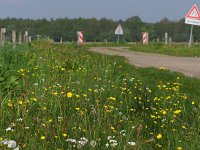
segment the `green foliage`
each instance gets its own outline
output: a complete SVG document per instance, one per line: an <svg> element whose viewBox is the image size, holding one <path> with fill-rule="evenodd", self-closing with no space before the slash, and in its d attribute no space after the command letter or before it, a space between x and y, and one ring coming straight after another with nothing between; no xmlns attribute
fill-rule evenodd
<svg viewBox="0 0 200 150"><path fill-rule="evenodd" d="M38 20L24 19L7 18L5 19L0 19L0 27L4 27L8 29L6 35L11 36L11 30L15 30L22 33L27 30L32 37L32 39L36 39L39 34L42 37L48 37L52 39L57 42L59 42L62 36L63 41L73 42L77 41L77 31L84 31L84 40L87 42L102 42L106 40L109 42L117 41L117 37L114 32L119 22L109 19L104 18L100 19L91 18L85 19L87 18L80 18L72 19L66 18L53 20L39 19ZM164 41L164 36L167 31L169 37L172 37L173 42L187 42L189 38L190 26L185 24L184 19L177 21L170 21L169 19L165 18L156 23L149 23L143 22L138 16L135 16L128 18L124 21L120 20L120 23L124 31L124 35L121 36L122 41L131 42L141 42L142 40L141 36L141 32L149 32L149 41L156 41L158 37L162 43ZM200 39L200 30L198 27L194 27L193 36L194 34L194 42L199 41Z"/></svg>
<svg viewBox="0 0 200 150"><path fill-rule="evenodd" d="M200 112L199 93L200 80L185 77L177 73L172 73L167 70L161 69L161 70L150 68L147 69L134 67L128 64L122 57L101 55L87 51L87 47L74 44L55 44L44 41L33 43L27 46L25 45L14 50L10 46L1 48L1 62L3 65L2 73L9 72L10 76L7 82L9 88L16 81L20 84L20 88L14 87L0 96L0 148L5 150L8 146L5 141L15 140L20 149L79 149L135 149L193 149L199 146L199 116Z"/></svg>

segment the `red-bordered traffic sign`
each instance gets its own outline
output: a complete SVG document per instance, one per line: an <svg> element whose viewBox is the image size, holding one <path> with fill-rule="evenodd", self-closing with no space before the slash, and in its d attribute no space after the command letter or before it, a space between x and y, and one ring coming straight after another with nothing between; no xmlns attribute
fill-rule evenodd
<svg viewBox="0 0 200 150"><path fill-rule="evenodd" d="M200 13L198 9L196 4L194 4L192 8L190 10L185 17L185 23L188 24L195 25L199 25L200 27Z"/></svg>
<svg viewBox="0 0 200 150"><path fill-rule="evenodd" d="M185 17L187 18L196 19L200 19L200 13L198 9L196 4L194 4L192 8L190 10Z"/></svg>

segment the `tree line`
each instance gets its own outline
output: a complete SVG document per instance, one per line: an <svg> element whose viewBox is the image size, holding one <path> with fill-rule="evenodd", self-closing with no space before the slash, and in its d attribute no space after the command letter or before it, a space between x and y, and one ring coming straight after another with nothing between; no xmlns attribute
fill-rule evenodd
<svg viewBox="0 0 200 150"><path fill-rule="evenodd" d="M166 18L163 19L155 23L151 23L143 22L138 16L134 16L124 20L115 21L111 19L103 18L99 19L91 18L79 18L71 19L67 18L53 19L48 20L46 19L39 19L35 20L31 19L20 19L12 18L0 19L0 28L6 28L6 34L9 35L13 29L22 33L28 31L30 36L31 34L34 38L40 35L43 37L48 37L52 39L57 42L62 38L63 41L77 41L77 34L76 36L77 31L84 31L84 37L85 41L92 42L101 42L105 41L112 42L117 40L117 36L113 33L120 22L121 23L124 33L121 37L121 41L130 42L137 42L141 41L141 32L149 32L149 41L157 41L159 38L159 41L164 41L164 36L166 32L170 36L174 42L184 42L188 41L190 32L190 25L185 24L184 18L177 21L172 21ZM198 26L194 26L193 35L193 41L200 41L200 29Z"/></svg>

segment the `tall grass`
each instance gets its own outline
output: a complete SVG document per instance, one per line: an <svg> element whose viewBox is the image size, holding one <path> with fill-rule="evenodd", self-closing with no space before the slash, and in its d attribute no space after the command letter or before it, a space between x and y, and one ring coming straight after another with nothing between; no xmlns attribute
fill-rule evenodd
<svg viewBox="0 0 200 150"><path fill-rule="evenodd" d="M0 52L3 64L3 72L8 71L10 75L15 76L17 86L13 83L1 93L0 106L0 134L1 148L12 147L8 143L16 142L12 149L17 146L21 149L120 149L190 149L199 148L199 110L200 106L199 101L199 80L185 77L180 74L172 73L166 70L146 69L142 69L128 65L126 61L121 57L101 55L86 51L87 47L78 47L74 44L70 45L57 45L49 43L33 43L31 45L14 50L8 47L3 47ZM6 62L7 56L10 63ZM4 89L3 83L0 90Z"/></svg>

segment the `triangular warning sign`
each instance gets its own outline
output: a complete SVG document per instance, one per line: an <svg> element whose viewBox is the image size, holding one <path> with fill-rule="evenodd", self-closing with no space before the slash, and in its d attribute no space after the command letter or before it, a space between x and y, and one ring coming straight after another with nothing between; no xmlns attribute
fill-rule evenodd
<svg viewBox="0 0 200 150"><path fill-rule="evenodd" d="M121 25L119 24L115 31L115 34L118 35L123 35L123 30Z"/></svg>
<svg viewBox="0 0 200 150"><path fill-rule="evenodd" d="M198 9L196 4L194 4L194 5L190 10L185 17L188 18L196 19L200 19L200 13Z"/></svg>

